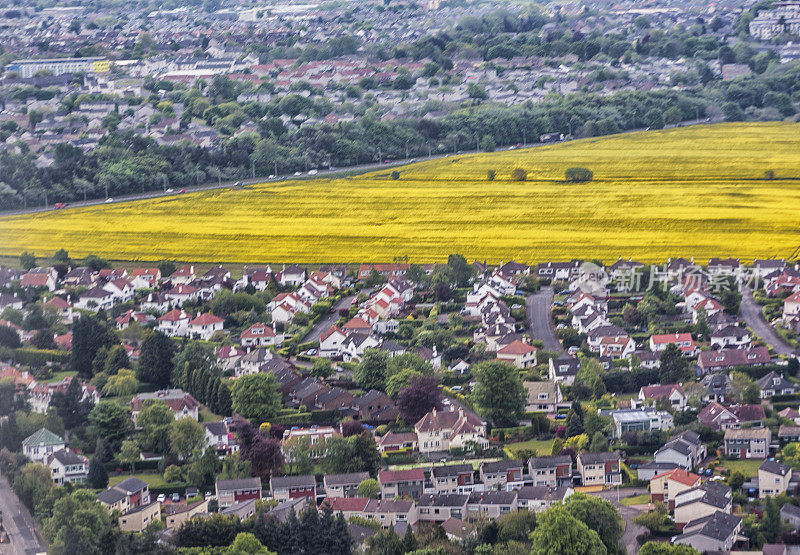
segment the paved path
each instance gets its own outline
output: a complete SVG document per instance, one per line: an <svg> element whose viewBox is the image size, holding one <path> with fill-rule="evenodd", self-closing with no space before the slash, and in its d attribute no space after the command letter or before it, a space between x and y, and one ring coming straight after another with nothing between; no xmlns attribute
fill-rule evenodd
<svg viewBox="0 0 800 555"><path fill-rule="evenodd" d="M620 505L617 501L618 489L612 489L590 494L600 497L612 503L618 510L625 521L626 526L621 541L625 546L626 550L629 555L636 555L639 550L639 546L636 537L647 529L634 523L633 519L641 513L639 509L632 507ZM628 497L647 493L647 488L621 488L619 491L620 498Z"/></svg>
<svg viewBox="0 0 800 555"><path fill-rule="evenodd" d="M739 317L744 320L747 324L761 339L772 347L775 353L785 355L795 354L795 350L782 339L772 327L764 319L761 306L754 301L752 290L742 286L742 299L739 312Z"/></svg>
<svg viewBox="0 0 800 555"><path fill-rule="evenodd" d="M544 343L545 349L558 352L563 352L563 348L557 338L552 322L551 313L551 309L554 296L553 288L549 287L543 287L537 292L526 297L527 313L529 330L535 339L541 339Z"/></svg>
<svg viewBox="0 0 800 555"><path fill-rule="evenodd" d="M12 490L5 476L0 475L0 510L2 510L3 524L10 537L10 544L0 544L0 555L26 555L45 552L47 551L45 544L40 540L36 524L29 512Z"/></svg>
<svg viewBox="0 0 800 555"><path fill-rule="evenodd" d="M343 297L332 307L332 312L320 318L309 333L304 337L301 343L306 343L320 340L321 335L331 327L340 317L338 313L339 310L345 308L349 308L355 296L352 295Z"/></svg>

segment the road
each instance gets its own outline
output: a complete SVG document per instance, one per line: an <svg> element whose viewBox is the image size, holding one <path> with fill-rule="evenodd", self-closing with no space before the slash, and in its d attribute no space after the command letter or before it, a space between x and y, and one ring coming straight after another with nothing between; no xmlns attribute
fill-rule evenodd
<svg viewBox="0 0 800 555"><path fill-rule="evenodd" d="M322 334L330 328L340 317L338 313L339 310L345 308L349 308L355 296L352 295L341 298L332 309L332 312L324 316L313 326L311 331L304 337L301 343L307 343L317 341L319 341Z"/></svg>
<svg viewBox="0 0 800 555"><path fill-rule="evenodd" d="M625 488L618 491L615 489L589 494L598 496L612 503L618 510L625 521L626 525L621 541L625 546L626 550L629 555L636 555L639 550L639 545L636 538L647 529L634 523L633 519L641 513L641 511L632 507L620 505L617 501L618 494L622 497L627 497L645 494L648 490L645 488Z"/></svg>
<svg viewBox="0 0 800 555"><path fill-rule="evenodd" d="M477 153L481 151L466 150L456 153L438 154L426 157L411 158L381 163L374 163L331 169L319 169L312 177L307 174L279 176L272 178L263 177L241 180L242 185L247 185L263 183L278 183L291 180L325 177L333 177L354 172L366 171L378 169L388 169L417 161L431 160ZM172 196L180 194L174 191L169 193L165 191L151 191L149 192L120 196L112 198L110 203L116 203L153 198ZM229 188L239 181L213 181L202 185L184 187L186 192L195 192L225 188ZM5 211L0 211L0 216L7 216L48 211L53 210L52 205ZM69 208L81 207L105 204L107 199L100 198L83 201L74 201L69 203ZM702 125L715 122L698 119L676 124L680 126ZM532 143L520 148L534 148L548 145L553 143ZM626 134L644 131L650 128L637 128L621 132ZM517 146L510 146L496 149L497 151L514 150ZM575 139L569 139L561 142L568 142ZM676 125L669 125L665 127L673 127Z"/></svg>
<svg viewBox="0 0 800 555"><path fill-rule="evenodd" d="M760 306L754 301L752 290L742 286L742 300L740 305L739 316L762 340L772 347L775 353L783 355L790 355L795 354L795 350L782 339L771 326L765 320Z"/></svg>
<svg viewBox="0 0 800 555"><path fill-rule="evenodd" d="M529 329L534 338L543 341L545 349L550 351L563 352L563 348L558 340L552 323L551 310L554 294L552 287L543 287L537 292L527 297L526 300Z"/></svg>
<svg viewBox="0 0 800 555"><path fill-rule="evenodd" d="M10 537L10 544L0 544L0 555L26 555L47 552L47 547L40 539L36 525L28 510L19 500L11 488L5 476L0 475L0 507L3 517L3 524Z"/></svg>

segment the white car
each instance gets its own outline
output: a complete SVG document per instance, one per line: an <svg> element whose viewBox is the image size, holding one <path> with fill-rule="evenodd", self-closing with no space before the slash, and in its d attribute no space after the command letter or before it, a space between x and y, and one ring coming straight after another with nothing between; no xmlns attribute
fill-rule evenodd
<svg viewBox="0 0 800 555"><path fill-rule="evenodd" d="M308 175L316 175L318 174L318 170L314 169L308 172Z"/></svg>
<svg viewBox="0 0 800 555"><path fill-rule="evenodd" d="M294 176L301 176L302 174L302 172L298 171L294 173Z"/></svg>
<svg viewBox="0 0 800 555"><path fill-rule="evenodd" d="M165 190L166 193L173 193L174 191L174 189L170 188Z"/></svg>
<svg viewBox="0 0 800 555"><path fill-rule="evenodd" d="M268 179L274 179L276 176L274 174L270 174L268 177Z"/></svg>
<svg viewBox="0 0 800 555"><path fill-rule="evenodd" d="M114 199L110 197L106 199L105 198L105 203L110 203L114 202Z"/></svg>
<svg viewBox="0 0 800 555"><path fill-rule="evenodd" d="M157 501L162 503L165 502L166 498L166 496L163 492L162 494L159 494L157 498Z"/></svg>

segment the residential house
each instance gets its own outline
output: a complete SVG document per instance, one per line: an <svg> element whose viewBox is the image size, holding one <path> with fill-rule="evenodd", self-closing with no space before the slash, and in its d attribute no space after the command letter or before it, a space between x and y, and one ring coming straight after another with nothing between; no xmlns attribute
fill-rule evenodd
<svg viewBox="0 0 800 555"><path fill-rule="evenodd" d="M800 507L797 506L790 503L785 503L781 509L780 513L781 519L789 523L790 526L796 529L800 529Z"/></svg>
<svg viewBox="0 0 800 555"><path fill-rule="evenodd" d="M771 458L765 460L759 467L758 474L759 498L764 498L768 496L776 496L787 492L793 473L790 466Z"/></svg>
<svg viewBox="0 0 800 555"><path fill-rule="evenodd" d="M166 298L174 307L182 307L187 301L200 298L201 294L198 288L188 284L176 285L165 293Z"/></svg>
<svg viewBox="0 0 800 555"><path fill-rule="evenodd" d="M519 340L515 340L509 344L504 346L497 351L496 358L501 361L511 363L517 368L521 369L536 366L537 362L536 357L537 348L530 345Z"/></svg>
<svg viewBox="0 0 800 555"><path fill-rule="evenodd" d="M554 455L556 456L533 457L529 459L528 464L529 473L534 486L561 487L566 487L572 485L573 463L570 455Z"/></svg>
<svg viewBox="0 0 800 555"><path fill-rule="evenodd" d="M438 411L434 409L429 412L415 424L415 430L417 435L419 451L425 453L448 451L452 448L463 448L473 442L485 448L489 445L486 435L486 423L474 413L461 407L457 409L451 404L449 410Z"/></svg>
<svg viewBox="0 0 800 555"><path fill-rule="evenodd" d="M474 492L470 494L467 505L468 516L468 520L475 521L482 519L497 519L518 509L517 498L517 493L515 490L507 491L488 491Z"/></svg>
<svg viewBox="0 0 800 555"><path fill-rule="evenodd" d="M98 501L110 511L117 509L124 512L131 508L138 507L142 505L147 505L151 502L148 483L134 477L129 477L104 491L98 494Z"/></svg>
<svg viewBox="0 0 800 555"><path fill-rule="evenodd" d="M127 532L143 532L150 523L160 519L161 511L161 504L158 500L151 503L134 507L119 517L118 522L120 530Z"/></svg>
<svg viewBox="0 0 800 555"><path fill-rule="evenodd" d="M767 399L775 395L793 395L800 391L800 386L784 378L783 375L772 371L756 381L757 384L761 391L761 399Z"/></svg>
<svg viewBox="0 0 800 555"><path fill-rule="evenodd" d="M765 417L764 408L760 405L735 405L726 407L716 403L710 403L698 413L698 420L708 427L716 430L737 429L746 424L760 426Z"/></svg>
<svg viewBox="0 0 800 555"><path fill-rule="evenodd" d="M213 447L220 457L223 457L238 451L239 447L238 443L229 429L227 419L220 421L203 423L205 437L206 447Z"/></svg>
<svg viewBox="0 0 800 555"><path fill-rule="evenodd" d="M771 433L769 428L763 427L759 428L726 429L724 437L724 451L727 456L746 459L755 458L763 459L769 455L769 448L771 441Z"/></svg>
<svg viewBox="0 0 800 555"><path fill-rule="evenodd" d="M401 432L397 433L389 431L384 435L376 438L378 449L381 453L404 450L410 452L418 450L417 436L415 432Z"/></svg>
<svg viewBox="0 0 800 555"><path fill-rule="evenodd" d="M369 473L365 472L354 472L356 473L336 474L326 474L323 479L323 483L326 495L330 497L343 498L352 498L357 496L357 490L360 483L370 478Z"/></svg>
<svg viewBox="0 0 800 555"><path fill-rule="evenodd" d="M470 496L466 494L446 493L437 493L435 494L425 494L418 500L417 505L418 517L419 521L441 523L451 518L462 520L466 518L467 514L467 504Z"/></svg>
<svg viewBox="0 0 800 555"><path fill-rule="evenodd" d="M524 486L516 490L517 496L517 504L519 509L525 509L537 513L544 511L554 505L562 502L574 493L573 489L569 487L531 486Z"/></svg>
<svg viewBox="0 0 800 555"><path fill-rule="evenodd" d="M701 477L695 474L688 472L684 469L678 468L654 476L650 481L650 489L651 503L660 502L665 503L671 511L674 508L675 498L681 492L698 487L701 483Z"/></svg>
<svg viewBox="0 0 800 555"><path fill-rule="evenodd" d="M474 487L474 472L471 464L458 464L454 465L445 465L432 467L431 472L431 481L436 493L469 493Z"/></svg>
<svg viewBox="0 0 800 555"><path fill-rule="evenodd" d="M728 348L712 351L700 351L698 358L698 365L703 372L732 369L738 366L760 366L771 363L771 359L768 348L763 346L758 346L747 349L732 349Z"/></svg>
<svg viewBox="0 0 800 555"><path fill-rule="evenodd" d="M159 268L138 268L132 270L130 276L130 282L135 289L152 289L156 287L161 278L161 274Z"/></svg>
<svg viewBox="0 0 800 555"><path fill-rule="evenodd" d="M690 430L686 430L674 436L667 441L664 446L657 450L654 455L654 461L657 463L672 464L685 470L690 470L699 466L701 462L705 459L707 453L706 448L698 434Z"/></svg>
<svg viewBox="0 0 800 555"><path fill-rule="evenodd" d="M395 420L398 414L398 410L392 400L383 392L373 389L358 397L353 401L353 405L358 412L357 419L368 422L385 422Z"/></svg>
<svg viewBox="0 0 800 555"><path fill-rule="evenodd" d="M746 349L750 347L752 338L749 331L737 325L727 325L712 332L710 336L710 344L713 349L733 348L734 349Z"/></svg>
<svg viewBox="0 0 800 555"><path fill-rule="evenodd" d="M784 446L788 443L793 442L800 442L800 426L792 426L782 425L779 427L778 436L780 446Z"/></svg>
<svg viewBox="0 0 800 555"><path fill-rule="evenodd" d="M425 478L423 470L418 468L416 469L391 471L389 470L383 470L378 473L378 481L380 485L381 495L382 499L406 498L419 499L423 492Z"/></svg>
<svg viewBox="0 0 800 555"><path fill-rule="evenodd" d="M526 412L544 412L550 414L556 413L558 406L563 400L560 384L556 381L538 382L531 382L527 381L522 383L527 391Z"/></svg>
<svg viewBox="0 0 800 555"><path fill-rule="evenodd" d="M718 511L730 514L732 509L732 493L731 488L724 484L716 481L707 481L696 487L680 492L675 496L674 517L677 529L681 529L688 523L696 519L711 515Z"/></svg>
<svg viewBox="0 0 800 555"><path fill-rule="evenodd" d="M644 386L640 389L639 398L642 401L657 401L661 399L667 399L671 408L675 410L684 410L687 405L687 398L682 389L681 384L668 384L664 385L654 385Z"/></svg>
<svg viewBox="0 0 800 555"><path fill-rule="evenodd" d="M797 319L800 318L800 291L797 291L784 300L783 311L782 317L785 325L793 328Z"/></svg>
<svg viewBox="0 0 800 555"><path fill-rule="evenodd" d="M741 530L742 521L741 517L733 515L721 511L717 511L712 514L704 516L686 523L682 534L671 539L673 544L687 545L702 553L729 553L736 542Z"/></svg>
<svg viewBox="0 0 800 555"><path fill-rule="evenodd" d="M42 428L22 441L22 449L25 456L32 461L46 464L46 462L51 455L66 448L66 444L64 440L57 435L45 428Z"/></svg>
<svg viewBox="0 0 800 555"><path fill-rule="evenodd" d="M362 516L366 518L380 523L383 528L395 528L398 524L403 523L411 525L417 522L418 518L417 512L418 510L413 500L407 499L387 499L370 499L364 511Z"/></svg>
<svg viewBox="0 0 800 555"><path fill-rule="evenodd" d="M282 501L304 497L314 500L316 499L316 479L314 475L302 475L300 476L286 476L278 477L274 476L270 478L270 488L273 498Z"/></svg>
<svg viewBox="0 0 800 555"><path fill-rule="evenodd" d="M202 515L208 513L208 500L204 500L193 503L168 504L164 506L166 521L166 527L175 530L181 526L185 522L196 516Z"/></svg>
<svg viewBox="0 0 800 555"><path fill-rule="evenodd" d="M524 471L526 465L524 460L501 460L493 462L482 462L479 467L479 475L485 490L496 490L517 489L522 486Z"/></svg>
<svg viewBox="0 0 800 555"><path fill-rule="evenodd" d="M243 347L257 347L275 345L280 345L283 340L283 334L277 335L272 327L265 325L267 324L257 323L251 326L240 334L240 342Z"/></svg>
<svg viewBox="0 0 800 555"><path fill-rule="evenodd" d="M251 478L224 480L217 479L215 483L215 492L219 507L228 507L236 503L240 503L251 500L257 500L262 498L262 489L261 478Z"/></svg>
<svg viewBox="0 0 800 555"><path fill-rule="evenodd" d="M713 373L704 375L701 381L701 385L706 388L706 392L703 396L703 402L708 403L720 403L724 402L730 386L730 379L728 375L723 373Z"/></svg>
<svg viewBox="0 0 800 555"><path fill-rule="evenodd" d="M188 417L199 421L199 411L200 403L190 394L180 389L166 389L148 393L141 393L136 396L130 401L131 417L135 425L139 413L146 401L150 400L163 401L173 412L176 420L181 418Z"/></svg>
<svg viewBox="0 0 800 555"><path fill-rule="evenodd" d="M333 326L320 336L319 356L326 358L336 358L342 356L342 347L347 335L342 329L336 326Z"/></svg>
<svg viewBox="0 0 800 555"><path fill-rule="evenodd" d="M577 458L577 470L581 477L582 484L585 486L598 485L618 485L622 483L621 466L621 459L618 452L608 452L606 453L580 453Z"/></svg>
<svg viewBox="0 0 800 555"><path fill-rule="evenodd" d="M54 483L61 486L65 483L81 483L86 480L88 473L88 459L82 456L64 449L62 449L53 453L48 456L45 463L51 470Z"/></svg>
<svg viewBox="0 0 800 555"><path fill-rule="evenodd" d="M550 381L562 383L566 386L571 386L580 368L580 363L578 359L573 357L560 357L556 359L549 358L549 372L548 376Z"/></svg>
<svg viewBox="0 0 800 555"><path fill-rule="evenodd" d="M217 332L223 330L224 324L224 319L216 316L210 313L206 313L198 316L189 322L187 329L187 335L192 338L207 341Z"/></svg>
<svg viewBox="0 0 800 555"><path fill-rule="evenodd" d="M341 513L346 520L352 517L365 518L364 513L369 503L370 499L365 497L349 496L350 497L328 495L330 496L325 497L319 507L324 508L328 507L333 511L334 515Z"/></svg>
<svg viewBox="0 0 800 555"><path fill-rule="evenodd" d="M282 442L284 446L297 439L308 440L310 449L310 455L314 460L323 457L325 453L325 443L327 439L341 435L338 429L331 426L317 426L315 425L308 428L293 427L284 431ZM287 460L291 460L290 454L285 452Z"/></svg>
<svg viewBox="0 0 800 555"><path fill-rule="evenodd" d="M673 417L669 412L656 410L648 407L644 407L639 409L622 409L607 411L602 411L603 414L610 416L615 428L615 437L620 438L624 432L629 432L649 431L656 430L665 431L673 428Z"/></svg>
<svg viewBox="0 0 800 555"><path fill-rule="evenodd" d="M188 325L192 318L189 314L179 309L174 309L158 317L157 329L163 333L171 337L180 337L188 335Z"/></svg>
<svg viewBox="0 0 800 555"><path fill-rule="evenodd" d="M656 352L661 352L665 350L669 344L675 344L683 354L687 356L691 356L695 354L697 350L692 337L691 333L676 333L672 334L656 334L651 336L649 342L651 351Z"/></svg>

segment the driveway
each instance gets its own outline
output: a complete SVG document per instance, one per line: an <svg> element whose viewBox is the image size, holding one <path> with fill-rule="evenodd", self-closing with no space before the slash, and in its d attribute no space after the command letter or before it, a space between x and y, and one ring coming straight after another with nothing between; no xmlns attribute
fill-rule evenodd
<svg viewBox="0 0 800 555"><path fill-rule="evenodd" d="M772 347L775 353L785 355L790 355L795 354L795 350L782 339L771 326L765 320L760 306L754 301L752 290L742 286L742 299L739 312L739 317L744 320L751 329L765 342Z"/></svg>
<svg viewBox="0 0 800 555"><path fill-rule="evenodd" d="M10 540L10 544L0 544L0 555L25 555L46 552L48 548L40 539L36 524L27 509L17 497L11 488L5 476L0 475L0 510L2 510L2 517L3 525L8 533Z"/></svg>
<svg viewBox="0 0 800 555"><path fill-rule="evenodd" d="M618 510L620 514L625 521L625 530L622 536L621 540L624 545L626 550L629 555L636 555L640 549L636 537L646 531L645 528L634 523L633 519L643 512L637 508L620 505L617 501L617 495L621 498L645 494L648 490L645 488L625 488L620 490L614 489L589 494L598 496L612 503Z"/></svg>
<svg viewBox="0 0 800 555"><path fill-rule="evenodd" d="M554 292L552 287L543 287L537 292L531 295L526 298L528 325L533 338L543 340L545 349L550 351L563 352L563 348L557 338L551 317L551 309L554 296Z"/></svg>
<svg viewBox="0 0 800 555"><path fill-rule="evenodd" d="M322 334L330 328L340 317L338 311L343 308L349 308L355 296L350 295L342 298L333 307L331 313L325 315L313 326L311 331L304 337L301 343L305 343L319 341Z"/></svg>

